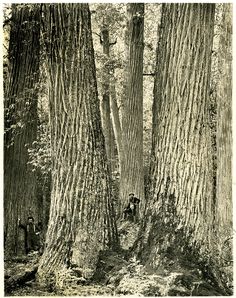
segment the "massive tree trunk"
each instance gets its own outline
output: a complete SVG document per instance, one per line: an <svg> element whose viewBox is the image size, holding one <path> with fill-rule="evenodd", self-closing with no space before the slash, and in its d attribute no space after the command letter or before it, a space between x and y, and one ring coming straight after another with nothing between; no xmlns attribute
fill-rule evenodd
<svg viewBox="0 0 236 298"><path fill-rule="evenodd" d="M102 126L105 140L105 144L108 161L109 166L112 173L115 169L115 140L112 122L111 119L110 96L110 80L111 66L109 62L110 58L110 46L109 29L105 23L101 31L101 36L103 48L103 53L106 57L106 61L103 66L102 83L102 99L101 106Z"/></svg>
<svg viewBox="0 0 236 298"><path fill-rule="evenodd" d="M144 4L140 3L129 3L127 6L127 30L126 34L127 52L127 66L125 71L126 79L123 104L122 117L123 146L124 156L121 156L120 198L122 208L127 202L129 193L135 193L143 202L144 196L144 184L143 161L143 53L144 43L143 39L144 23Z"/></svg>
<svg viewBox="0 0 236 298"><path fill-rule="evenodd" d="M46 248L41 260L38 273L40 278L44 278L51 274L62 271L73 263L82 269L84 276L88 270L92 272L96 264L99 252L108 247L114 247L117 243L117 234L112 205L104 138L102 132L96 81L94 55L91 32L90 14L88 4L56 4L52 5L44 4L43 9L44 19L43 24L47 58L47 66L49 81L50 120L52 147L52 186L49 224L46 239Z"/></svg>
<svg viewBox="0 0 236 298"><path fill-rule="evenodd" d="M157 54L157 65L154 91L152 157L151 164L149 191L143 231L143 239L139 242L138 250L149 265L155 268L160 262L159 253L172 251L173 255L178 251L176 248L184 249L185 244L195 247L200 246L199 253L204 252L206 257L209 252L209 259L214 253L212 247L213 229L215 205L213 194L212 162L211 143L209 123L209 84L214 21L215 4L163 4L163 8Z"/></svg>
<svg viewBox="0 0 236 298"><path fill-rule="evenodd" d="M36 139L37 125L37 101L39 73L39 27L40 15L38 5L33 4L29 6L13 4L12 7L12 16L9 47L9 73L8 77L4 83L5 88L4 92L5 124L4 153L4 228L5 250L6 254L16 254L24 252L24 236L18 228L17 222L19 217L24 224L28 216L33 216L36 221L40 219L39 210L39 206L36 194L36 176L31 170L29 165L27 164L29 160L28 149Z"/></svg>
<svg viewBox="0 0 236 298"><path fill-rule="evenodd" d="M232 113L232 8L231 4L223 4L222 19L220 30L218 56L218 61L219 79L217 83L217 130L216 134L217 152L217 180L216 184L217 196L217 223L219 230L219 238L222 243L221 252L224 258L232 259L232 250L228 256L226 254L230 252L225 249L230 246L231 251L232 247L231 239L232 235L232 175L231 171L232 161ZM229 240L226 244L225 240Z"/></svg>

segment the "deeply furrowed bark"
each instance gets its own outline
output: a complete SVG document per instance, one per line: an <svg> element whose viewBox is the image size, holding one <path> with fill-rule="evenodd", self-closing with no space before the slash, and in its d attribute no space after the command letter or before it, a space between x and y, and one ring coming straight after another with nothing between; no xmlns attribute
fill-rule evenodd
<svg viewBox="0 0 236 298"><path fill-rule="evenodd" d="M231 4L223 4L222 19L220 30L220 34L218 54L218 69L220 73L220 78L217 85L217 130L216 134L217 152L217 180L216 184L217 194L216 208L217 214L216 220L219 234L219 238L223 244L221 251L224 259L232 261L232 221L233 223L232 214L232 174L231 170L232 162L232 102L232 8ZM227 251L228 246L230 249Z"/></svg>
<svg viewBox="0 0 236 298"><path fill-rule="evenodd" d="M125 73L126 77L125 96L123 103L122 116L122 133L123 155L120 156L121 160L120 187L120 194L121 210L127 202L129 193L134 193L137 197L141 198L141 207L143 206L144 196L144 184L143 161L143 50L144 44L143 40L144 22L144 4L140 3L128 3L127 14L128 16L126 38L127 48L127 65Z"/></svg>
<svg viewBox="0 0 236 298"><path fill-rule="evenodd" d="M46 248L41 260L38 273L39 278L45 278L49 273L55 274L73 263L82 269L83 275L87 276L94 270L99 252L108 247L114 247L117 243L117 234L112 205L104 140L101 128L101 122L99 106L91 31L90 14L87 4L59 4L49 5L45 4L43 8L44 19L43 24L47 56L47 66L49 82L50 119L52 146L52 186L50 216L48 230L46 238Z"/></svg>
<svg viewBox="0 0 236 298"><path fill-rule="evenodd" d="M213 227L215 212L215 203L212 195L213 191L211 144L209 122L209 85L214 19L214 4L163 4L163 8L157 54L157 64L154 93L153 122L152 159L151 163L149 192L142 239L138 244L138 250L150 265L155 268L160 263L159 253L163 248L165 252L169 248L175 251L179 235L184 239L188 239L188 244L197 247L201 246L199 252L210 257L214 254L212 248L214 236Z"/></svg>
<svg viewBox="0 0 236 298"><path fill-rule="evenodd" d="M20 254L25 252L24 236L18 226L18 218L21 218L22 223L26 222L28 216L33 216L36 222L40 219L40 203L37 198L36 193L36 175L31 170L29 165L27 164L29 160L28 149L36 139L37 127L37 104L39 73L39 27L40 15L38 5L32 4L31 7L12 4L12 18L9 47L9 72L4 85L5 130L4 143L4 228L5 250L5 254Z"/></svg>

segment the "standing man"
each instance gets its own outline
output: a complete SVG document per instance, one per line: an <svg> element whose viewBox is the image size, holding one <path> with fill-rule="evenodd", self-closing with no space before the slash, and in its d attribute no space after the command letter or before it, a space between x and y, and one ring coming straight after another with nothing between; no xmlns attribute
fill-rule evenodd
<svg viewBox="0 0 236 298"><path fill-rule="evenodd" d="M34 218L31 216L29 216L28 219L27 224L25 225L22 224L20 218L18 220L18 224L19 228L22 228L25 232L25 246L26 254L30 253L29 252L38 250L38 244L36 232L36 227L34 222Z"/></svg>

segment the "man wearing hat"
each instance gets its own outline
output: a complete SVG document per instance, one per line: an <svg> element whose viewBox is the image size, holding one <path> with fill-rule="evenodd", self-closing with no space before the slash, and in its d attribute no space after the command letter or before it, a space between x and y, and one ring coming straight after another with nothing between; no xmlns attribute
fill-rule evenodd
<svg viewBox="0 0 236 298"><path fill-rule="evenodd" d="M124 219L128 219L132 221L133 222L137 221L136 220L137 211L139 203L140 203L140 199L134 196L134 193L130 193L129 196L129 202L127 206L124 210Z"/></svg>

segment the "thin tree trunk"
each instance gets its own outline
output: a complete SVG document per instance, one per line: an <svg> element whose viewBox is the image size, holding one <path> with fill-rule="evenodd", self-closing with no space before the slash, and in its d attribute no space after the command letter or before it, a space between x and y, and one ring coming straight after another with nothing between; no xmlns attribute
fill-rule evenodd
<svg viewBox="0 0 236 298"><path fill-rule="evenodd" d="M211 143L209 121L209 84L214 21L215 4L163 4L160 34L157 53L157 65L154 91L152 157L151 163L149 193L143 231L143 238L139 242L139 250L141 254L152 267L157 267L161 260L159 257L160 251L172 250L173 255L187 244L193 247L201 246L200 252L204 252L206 257L209 252L209 258L213 256L212 245L215 203L212 193L213 188Z"/></svg>
<svg viewBox="0 0 236 298"><path fill-rule="evenodd" d="M141 204L143 207L144 195L144 183L143 160L143 53L144 43L143 39L144 23L144 4L140 3L129 3L127 6L127 14L128 18L127 23L126 41L127 45L127 65L125 73L126 77L125 96L122 113L122 125L124 153L124 157L121 156L120 198L122 208L128 202L128 194L133 193L142 200Z"/></svg>
<svg viewBox="0 0 236 298"><path fill-rule="evenodd" d="M110 86L110 100L111 116L114 133L117 148L119 163L119 167L121 171L121 161L123 157L124 154L123 150L122 137L121 122L120 124L119 109L117 104L116 93L115 82L114 75L111 75Z"/></svg>
<svg viewBox="0 0 236 298"><path fill-rule="evenodd" d="M40 212L38 205L36 191L36 175L31 170L29 165L27 164L29 160L28 149L36 139L37 127L37 104L39 73L39 28L40 14L38 5L32 4L31 7L13 4L12 9L12 25L10 33L9 52L9 76L6 81L4 93L5 97L4 103L5 107L4 169L4 233L6 254L16 254L24 252L24 237L18 227L17 222L20 217L22 222L26 222L28 216L33 216L36 222L40 217Z"/></svg>
<svg viewBox="0 0 236 298"><path fill-rule="evenodd" d="M47 66L49 82L50 121L51 129L52 151L52 187L49 226L46 237L46 248L40 262L38 274L39 278L44 279L50 274L54 274L62 271L73 263L80 267L84 276L92 274L97 262L99 251L109 247L117 246L117 234L112 205L106 156L104 138L102 132L96 81L95 67L91 31L90 14L88 4L57 4L51 5L45 4L43 8L44 18L43 24L45 41L47 53Z"/></svg>
<svg viewBox="0 0 236 298"><path fill-rule="evenodd" d="M101 106L102 126L105 140L105 144L108 161L111 173L115 170L115 140L113 128L111 119L110 96L110 67L109 63L110 55L110 47L109 30L105 24L101 31L102 42L103 46L103 54L106 55L106 59L107 59L103 68L102 88L103 92Z"/></svg>

